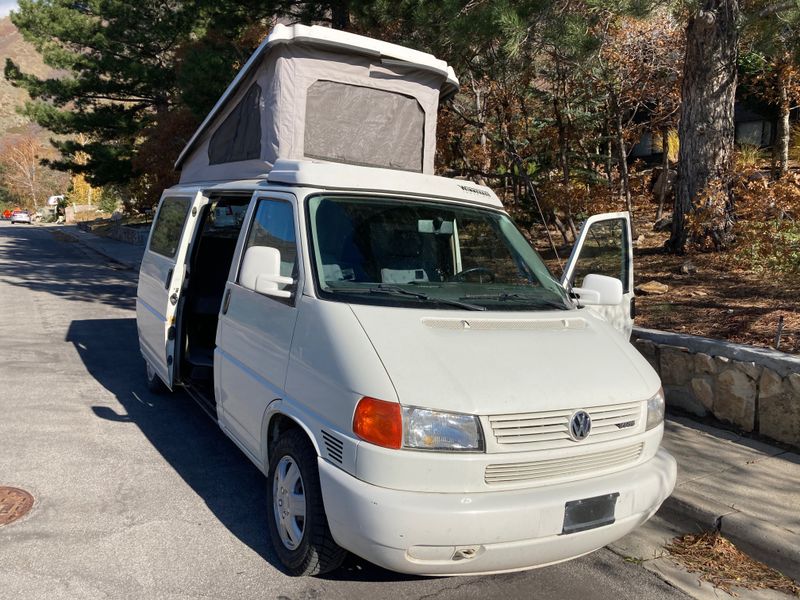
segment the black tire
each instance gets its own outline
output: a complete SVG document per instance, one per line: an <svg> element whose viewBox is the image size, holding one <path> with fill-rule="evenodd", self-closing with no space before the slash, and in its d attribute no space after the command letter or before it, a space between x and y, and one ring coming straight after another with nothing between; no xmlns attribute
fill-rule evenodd
<svg viewBox="0 0 800 600"><path fill-rule="evenodd" d="M148 390L152 393L157 394L164 394L169 390L152 367L146 361L146 377Z"/></svg>
<svg viewBox="0 0 800 600"><path fill-rule="evenodd" d="M287 573L293 576L307 576L323 574L339 567L347 554L332 538L324 508L317 464L317 453L301 429L291 429L279 438L271 454L267 479L268 525L273 546ZM278 501L288 500L289 495L299 498L299 491L302 495L305 505L304 517L286 514L282 523ZM280 490L280 481L286 484L289 478L282 478L278 472L285 474L284 468L293 463L299 471L299 483L295 480L291 490ZM288 539L288 530L292 528L291 523L297 525L295 540ZM283 507L289 508L288 501Z"/></svg>

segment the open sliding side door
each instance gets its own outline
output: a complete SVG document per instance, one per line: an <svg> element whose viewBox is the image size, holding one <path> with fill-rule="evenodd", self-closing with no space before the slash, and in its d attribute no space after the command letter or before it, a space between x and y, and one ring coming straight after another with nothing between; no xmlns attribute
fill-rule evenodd
<svg viewBox="0 0 800 600"><path fill-rule="evenodd" d="M201 189L197 187L166 191L162 197L141 263L137 297L137 324L141 350L147 364L171 390L174 384L175 342L176 314L186 272L187 253L196 233L202 208L208 201Z"/></svg>
<svg viewBox="0 0 800 600"><path fill-rule="evenodd" d="M560 281L568 290L573 287L579 287L586 275L597 274L615 278L621 281L623 290L622 301L617 305L587 306L586 309L592 311L606 319L628 339L630 338L634 315L633 272L633 257L630 218L628 211L595 215L589 218L583 226Z"/></svg>

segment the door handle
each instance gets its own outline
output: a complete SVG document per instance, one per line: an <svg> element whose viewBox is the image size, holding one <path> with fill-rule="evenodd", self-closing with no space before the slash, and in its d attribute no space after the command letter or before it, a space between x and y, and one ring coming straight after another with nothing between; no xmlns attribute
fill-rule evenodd
<svg viewBox="0 0 800 600"><path fill-rule="evenodd" d="M224 316L227 312L229 307L231 294L231 290L232 289L228 288L225 293L221 309L221 312Z"/></svg>
<svg viewBox="0 0 800 600"><path fill-rule="evenodd" d="M173 305L177 304L178 300L178 295L177 293L173 293L170 297L169 299L172 305Z"/></svg>
<svg viewBox="0 0 800 600"><path fill-rule="evenodd" d="M167 274L167 276L165 282L165 289L169 289L174 269L175 268L170 268Z"/></svg>

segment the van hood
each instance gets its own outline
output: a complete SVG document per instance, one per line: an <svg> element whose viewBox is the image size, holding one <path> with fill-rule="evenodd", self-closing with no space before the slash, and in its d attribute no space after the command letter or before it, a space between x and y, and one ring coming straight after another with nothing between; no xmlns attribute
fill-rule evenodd
<svg viewBox="0 0 800 600"><path fill-rule="evenodd" d="M482 415L576 408L644 400L655 394L661 384L657 374L629 342L606 322L586 310L528 313L495 312L478 316L474 312L392 308L364 305L350 305L384 365L403 405Z"/></svg>

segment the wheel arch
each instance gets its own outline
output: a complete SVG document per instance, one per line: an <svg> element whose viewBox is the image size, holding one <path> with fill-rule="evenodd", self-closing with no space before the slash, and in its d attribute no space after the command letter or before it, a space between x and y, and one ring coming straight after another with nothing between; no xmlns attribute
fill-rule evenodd
<svg viewBox="0 0 800 600"><path fill-rule="evenodd" d="M318 440L309 426L297 415L291 414L283 400L278 399L272 402L267 408L262 423L262 459L264 472L268 472L270 458L273 448L281 435L292 429L298 429L304 432L307 439L314 449L318 457L322 455Z"/></svg>

